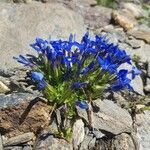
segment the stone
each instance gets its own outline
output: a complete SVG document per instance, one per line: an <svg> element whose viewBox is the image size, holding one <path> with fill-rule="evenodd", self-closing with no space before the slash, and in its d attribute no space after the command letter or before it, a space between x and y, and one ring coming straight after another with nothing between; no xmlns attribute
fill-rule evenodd
<svg viewBox="0 0 150 150"><path fill-rule="evenodd" d="M85 135L84 139L79 148L79 150L88 150L91 140L92 142L93 136L89 135Z"/></svg>
<svg viewBox="0 0 150 150"><path fill-rule="evenodd" d="M24 146L22 150L33 150L32 146L28 145L26 146Z"/></svg>
<svg viewBox="0 0 150 150"><path fill-rule="evenodd" d="M83 140L85 135L84 127L84 123L83 123L82 119L77 120L74 124L73 127L72 141L74 149L77 150L78 148L78 147Z"/></svg>
<svg viewBox="0 0 150 150"><path fill-rule="evenodd" d="M140 40L132 39L130 40L129 40L124 41L128 44L134 49L140 48L143 44L144 43Z"/></svg>
<svg viewBox="0 0 150 150"><path fill-rule="evenodd" d="M23 93L19 92L21 93L17 92L19 93L14 93L6 95L4 94L0 94L0 110L2 108L6 108L7 107L16 105L24 101L29 101L36 98L38 95L36 95L28 93Z"/></svg>
<svg viewBox="0 0 150 150"><path fill-rule="evenodd" d="M150 77L150 62L148 62L147 68L147 72L149 79Z"/></svg>
<svg viewBox="0 0 150 150"><path fill-rule="evenodd" d="M129 30L133 28L137 23L134 19L128 16L128 17L124 15L124 12L119 11L121 12L117 11L119 12L115 11L113 11L111 15L112 17L112 21L113 19L115 23L119 25L126 30Z"/></svg>
<svg viewBox="0 0 150 150"><path fill-rule="evenodd" d="M6 93L10 91L10 90L4 83L0 81L0 93Z"/></svg>
<svg viewBox="0 0 150 150"><path fill-rule="evenodd" d="M134 16L136 18L143 17L144 11L141 6L142 5L137 5L133 3L121 3L121 9L125 9L128 13L132 14L132 16Z"/></svg>
<svg viewBox="0 0 150 150"><path fill-rule="evenodd" d="M118 105L119 106L125 108L127 108L129 104L127 100L121 95L121 93L114 92L113 95L113 99Z"/></svg>
<svg viewBox="0 0 150 150"><path fill-rule="evenodd" d="M144 41L149 44L150 44L150 31L149 30L139 29L133 29L135 30L131 30L127 32L129 36L130 35L131 35L137 39L143 40Z"/></svg>
<svg viewBox="0 0 150 150"><path fill-rule="evenodd" d="M149 84L145 86L144 89L146 93L150 93L150 84Z"/></svg>
<svg viewBox="0 0 150 150"><path fill-rule="evenodd" d="M9 147L5 147L4 150L22 150L22 146L7 146Z"/></svg>
<svg viewBox="0 0 150 150"><path fill-rule="evenodd" d="M95 29L106 26L106 25L110 24L111 18L111 14L112 10L111 9L100 6L94 6L96 7L92 7L84 11L84 12L83 16L85 20L85 24L87 24L89 28L94 29Z"/></svg>
<svg viewBox="0 0 150 150"><path fill-rule="evenodd" d="M1 133L0 136L0 150L3 150L3 143Z"/></svg>
<svg viewBox="0 0 150 150"><path fill-rule="evenodd" d="M149 143L150 135L150 116L149 118L150 114L150 111L149 110L145 110L147 111L144 111L144 113L138 114L136 114L136 120L137 136L139 145L139 149L144 150L149 150L150 146L150 141Z"/></svg>
<svg viewBox="0 0 150 150"><path fill-rule="evenodd" d="M1 69L0 67L0 76L6 77L10 77L14 75L14 71L9 69Z"/></svg>
<svg viewBox="0 0 150 150"><path fill-rule="evenodd" d="M101 150L105 149L103 150L107 149L112 150L137 150L133 140L131 136L126 133L121 133L123 134L120 134L116 136L109 138L104 139L104 140L102 139L97 142L96 147L97 149Z"/></svg>
<svg viewBox="0 0 150 150"><path fill-rule="evenodd" d="M95 137L89 142L88 147L89 150L90 150L94 148L95 146L96 138Z"/></svg>
<svg viewBox="0 0 150 150"><path fill-rule="evenodd" d="M36 145L35 144L35 149L38 150L42 150L40 149L45 150L49 149L54 150L73 150L73 148L70 142L69 144L66 140L62 139L55 138L49 133L45 134L40 136L38 141Z"/></svg>
<svg viewBox="0 0 150 150"><path fill-rule="evenodd" d="M50 35L52 39L61 38L65 39L69 37L70 33L76 34L77 36L76 35L77 40L80 40L82 35L85 33L85 28L84 21L81 15L76 12L75 12L59 3L60 4L52 3L42 4L38 2L32 2L32 3L28 5L24 4L16 5L18 4L1 3L0 6L0 40L1 38L0 45L0 50L1 54L0 58L1 60L0 62L1 68L9 68L19 66L19 62L18 64L14 59L13 61L13 56L17 56L20 54L35 54L34 50L29 48L29 44L33 43L36 37L46 38L46 39L50 37Z"/></svg>
<svg viewBox="0 0 150 150"><path fill-rule="evenodd" d="M131 136L125 133L122 133L122 134L115 136L115 137L112 141L112 149L123 150L136 150L136 147L135 147L133 139L130 137Z"/></svg>
<svg viewBox="0 0 150 150"><path fill-rule="evenodd" d="M18 145L29 142L30 140L34 140L35 139L35 135L31 132L27 133L25 133L21 135L18 135L18 136L7 139L7 141L3 141L3 145L6 146Z"/></svg>
<svg viewBox="0 0 150 150"><path fill-rule="evenodd" d="M102 131L97 130L93 130L92 132L93 136L97 139L99 139L105 136L106 135L101 132Z"/></svg>
<svg viewBox="0 0 150 150"><path fill-rule="evenodd" d="M149 44L145 44L144 41L142 45L141 43L141 47L136 49L132 49L128 44L124 43L120 43L118 44L120 48L126 50L126 51L131 57L135 57L133 56L135 55L139 56L139 60L143 62L150 62L150 52L149 54L150 45Z"/></svg>
<svg viewBox="0 0 150 150"><path fill-rule="evenodd" d="M49 125L50 119L50 115L49 115L51 110L50 106L47 103L36 98L36 99L28 101L25 101L25 99L17 105L4 108L0 109L0 115L1 113L0 120L0 131L1 133L7 135L5 136L11 137L19 135L22 133L30 132L34 132L35 134L41 130L48 127Z"/></svg>
<svg viewBox="0 0 150 150"><path fill-rule="evenodd" d="M93 121L93 128L98 129L96 130L105 131L107 134L108 132L115 135L119 134L123 132L127 132L130 133L133 131L132 126L132 119L130 115L127 110L124 109L119 107L118 105L113 102L109 100L104 100L102 101L98 99L93 101L93 117L92 115ZM88 119L87 114L85 110L81 110L80 108L77 108L78 115L82 118L86 120L88 123Z"/></svg>

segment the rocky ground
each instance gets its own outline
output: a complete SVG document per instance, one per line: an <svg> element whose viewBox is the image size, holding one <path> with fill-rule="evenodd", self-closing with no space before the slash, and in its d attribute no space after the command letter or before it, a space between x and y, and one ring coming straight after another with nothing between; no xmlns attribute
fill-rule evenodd
<svg viewBox="0 0 150 150"><path fill-rule="evenodd" d="M120 2L117 10L96 5L96 0L41 0L45 3L29 0L0 0L0 49L0 98L0 150L30 150L34 149L39 150L73 150L123 150L149 150L150 148L150 87L150 24L149 20L150 16L150 9L143 7L141 2L136 0L131 3ZM92 34L99 34L106 35L110 42L118 44L121 48L126 50L132 57L135 64L141 69L142 73L140 77L135 78L132 84L136 93L129 93L125 91L117 93L106 93L101 100L95 100L93 108L93 122L94 128L91 132L88 127L87 112L77 107L77 111L78 117L73 126L73 135L71 143L57 136L58 128L61 124L61 109L56 110L57 119L53 117L50 117L51 107L46 104L46 101L38 91L34 90L30 83L26 82L26 70L19 66L11 57L21 54L33 53L28 46L38 36L45 38L51 37L54 38L67 38L70 33L75 33L79 41L87 29ZM130 69L126 64L123 68Z"/></svg>

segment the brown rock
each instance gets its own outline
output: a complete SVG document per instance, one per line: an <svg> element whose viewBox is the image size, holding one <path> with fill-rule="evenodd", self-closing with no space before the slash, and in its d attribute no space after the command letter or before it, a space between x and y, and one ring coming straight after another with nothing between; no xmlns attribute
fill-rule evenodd
<svg viewBox="0 0 150 150"><path fill-rule="evenodd" d="M145 42L150 44L150 31L148 30L143 30L139 29L141 30L132 30L128 32L128 34L133 36L138 39L144 40Z"/></svg>
<svg viewBox="0 0 150 150"><path fill-rule="evenodd" d="M5 134L10 137L17 135L21 133L32 132L36 133L38 131L49 125L50 118L49 114L50 112L50 108L47 104L36 99L29 102L26 102L26 101L19 104L19 105L1 109L0 112L1 116L0 117L0 132L3 134Z"/></svg>
<svg viewBox="0 0 150 150"><path fill-rule="evenodd" d="M135 20L132 18L128 16L126 16L125 17L124 12L118 11L113 11L111 15L112 16L112 20L114 20L116 24L120 25L120 26L126 30L132 29L136 24Z"/></svg>

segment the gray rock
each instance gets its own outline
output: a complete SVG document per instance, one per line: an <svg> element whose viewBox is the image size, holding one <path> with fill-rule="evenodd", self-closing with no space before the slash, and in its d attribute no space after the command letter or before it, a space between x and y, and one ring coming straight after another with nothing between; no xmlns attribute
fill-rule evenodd
<svg viewBox="0 0 150 150"><path fill-rule="evenodd" d="M58 128L55 118L50 125L49 128L49 132L53 134L58 133Z"/></svg>
<svg viewBox="0 0 150 150"><path fill-rule="evenodd" d="M123 109L118 106L113 102L109 100L104 100L102 101L98 99L98 100L93 101L94 107L94 112L92 118L93 116L93 126L95 129L104 131L109 132L116 135L117 134L119 134L123 132L127 132L131 133L133 131L132 126L132 119L130 115L127 110ZM78 108L78 115L83 118L88 122L87 115L86 111Z"/></svg>
<svg viewBox="0 0 150 150"><path fill-rule="evenodd" d="M39 95L35 95L27 93L13 93L8 95L0 94L0 108L4 108L9 106L13 106L16 105L25 100L28 101L28 100L32 100L38 96Z"/></svg>
<svg viewBox="0 0 150 150"><path fill-rule="evenodd" d="M85 135L84 127L84 123L83 123L82 119L80 119L76 121L73 126L73 132L72 136L73 140L72 139L74 149L77 150L78 148L78 147L83 140Z"/></svg>
<svg viewBox="0 0 150 150"><path fill-rule="evenodd" d="M129 13L133 15L133 17L137 18L142 17L143 17L144 13L144 11L141 6L142 5L137 5L133 3L121 3L121 8L124 9Z"/></svg>
<svg viewBox="0 0 150 150"><path fill-rule="evenodd" d="M94 138L89 142L88 147L89 150L90 150L94 148L95 146L96 138Z"/></svg>
<svg viewBox="0 0 150 150"><path fill-rule="evenodd" d="M22 150L23 149L22 146L7 146L9 147L5 147L4 150Z"/></svg>
<svg viewBox="0 0 150 150"><path fill-rule="evenodd" d="M150 61L148 64L147 72L149 79L150 77Z"/></svg>
<svg viewBox="0 0 150 150"><path fill-rule="evenodd" d="M12 59L13 56L17 56L20 54L24 54L29 53L34 54L34 50L29 50L29 46L28 45L33 42L36 37L48 38L50 36L53 38L68 38L70 33L76 34L77 39L81 39L81 34L82 36L85 32L85 28L83 19L78 13L66 8L61 4L53 4L55 3L47 4L43 4L36 2L34 2L29 5L24 4L16 5L18 4L1 3L0 6L0 40L1 38L0 45L0 53L1 51L0 60L0 64L2 68L6 68L5 67L9 68L14 67L19 65L16 61Z"/></svg>
<svg viewBox="0 0 150 150"><path fill-rule="evenodd" d="M5 141L3 141L3 145L5 146L9 146L22 144L30 141L35 139L35 137L34 133L30 132L26 133L25 133L21 135L20 135L10 138Z"/></svg>
<svg viewBox="0 0 150 150"><path fill-rule="evenodd" d="M6 77L10 77L14 75L14 71L9 69L1 69L0 67L0 76Z"/></svg>
<svg viewBox="0 0 150 150"><path fill-rule="evenodd" d="M3 150L3 143L2 138L0 133L0 150Z"/></svg>
<svg viewBox="0 0 150 150"><path fill-rule="evenodd" d="M136 29L132 30L131 29L128 33L128 34L133 36L137 39L140 39L144 41L149 44L150 44L150 31L146 30Z"/></svg>
<svg viewBox="0 0 150 150"><path fill-rule="evenodd" d="M145 92L150 93L150 83L148 86L147 84L144 88Z"/></svg>
<svg viewBox="0 0 150 150"><path fill-rule="evenodd" d="M106 135L101 132L102 131L97 130L93 130L95 131L92 131L92 133L96 139L99 139L105 136Z"/></svg>
<svg viewBox="0 0 150 150"><path fill-rule="evenodd" d="M127 45L128 44L134 49L140 48L143 44L144 43L140 40L137 40L133 38L134 39L126 40Z"/></svg>
<svg viewBox="0 0 150 150"><path fill-rule="evenodd" d="M92 142L93 136L91 135L85 135L84 139L79 148L79 150L88 150L91 140Z"/></svg>
<svg viewBox="0 0 150 150"><path fill-rule="evenodd" d="M112 141L112 149L123 150L136 150L136 147L135 147L133 139L127 134L126 133L122 133L122 134L115 136L115 137Z"/></svg>
<svg viewBox="0 0 150 150"><path fill-rule="evenodd" d="M120 134L114 137L103 139L99 139L101 140L97 141L96 148L100 150L137 150L135 145L134 144L134 140L133 142L132 137L129 137L131 136L125 133L121 133L123 134Z"/></svg>
<svg viewBox="0 0 150 150"><path fill-rule="evenodd" d="M150 116L149 118L150 114L150 111L147 110L146 112L145 110L143 114L137 114L136 116L137 132L137 136L140 150L149 150L150 148L150 141L149 143L150 136Z"/></svg>
<svg viewBox="0 0 150 150"><path fill-rule="evenodd" d="M121 94L121 93L114 92L113 94L113 98L117 104L121 107L123 107L127 108L129 103L128 102Z"/></svg>
<svg viewBox="0 0 150 150"><path fill-rule="evenodd" d="M141 47L134 50L128 45L125 43L119 43L119 47L122 49L126 50L128 54L132 57L135 55L138 55L140 57L140 61L145 62L147 61L150 62L150 52L149 54L150 45L148 44L144 44L144 42L142 42Z"/></svg>
<svg viewBox="0 0 150 150"><path fill-rule="evenodd" d="M22 150L33 150L33 148L29 145L25 146L24 146Z"/></svg>
<svg viewBox="0 0 150 150"><path fill-rule="evenodd" d="M55 138L50 134L48 133L44 135L41 135L35 147L36 150L42 150L40 149L45 150L73 150L73 148L70 142L69 144L66 140L62 139Z"/></svg>

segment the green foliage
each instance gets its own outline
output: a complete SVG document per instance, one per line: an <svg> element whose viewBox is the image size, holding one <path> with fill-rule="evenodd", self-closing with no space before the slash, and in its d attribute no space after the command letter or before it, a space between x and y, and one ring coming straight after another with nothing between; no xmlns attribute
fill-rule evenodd
<svg viewBox="0 0 150 150"><path fill-rule="evenodd" d="M97 0L97 4L100 5L111 8L116 9L117 8L117 4L115 0Z"/></svg>

